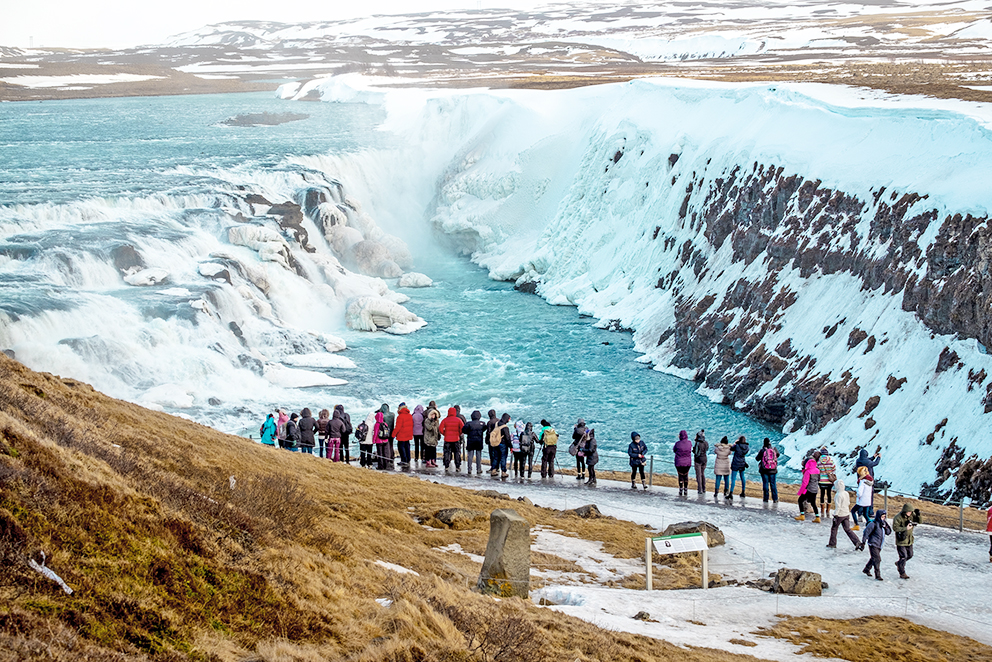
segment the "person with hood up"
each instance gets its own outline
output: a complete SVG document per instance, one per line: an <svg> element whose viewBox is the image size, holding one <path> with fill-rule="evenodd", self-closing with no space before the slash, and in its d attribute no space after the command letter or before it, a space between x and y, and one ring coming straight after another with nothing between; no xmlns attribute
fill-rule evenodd
<svg viewBox="0 0 992 662"><path fill-rule="evenodd" d="M892 529L896 537L896 547L899 559L895 562L900 579L910 579L905 571L907 562L913 558L914 528L921 523L921 514L919 509L914 509L909 503L905 503L900 512L894 519L892 523Z"/></svg>
<svg viewBox="0 0 992 662"><path fill-rule="evenodd" d="M728 437L724 436L719 443L714 446L714 453L716 457L714 465L715 485L714 497L719 496L721 480L723 481L724 492L723 493L725 498L730 498L729 478L731 470L731 464L730 457L733 453L732 447L729 443Z"/></svg>
<svg viewBox="0 0 992 662"><path fill-rule="evenodd" d="M457 416L457 410L453 407L449 407L448 412L448 416L442 420L439 429L441 435L444 443L443 450L443 465L447 472L453 459L456 472L460 470L461 461L460 450L460 443L461 433L463 426L462 420Z"/></svg>
<svg viewBox="0 0 992 662"><path fill-rule="evenodd" d="M832 495L835 479L836 481L836 465L833 459L828 453L827 446L820 447L820 457L818 461L819 479L819 488L820 506L824 517L829 517L832 504Z"/></svg>
<svg viewBox="0 0 992 662"><path fill-rule="evenodd" d="M437 468L437 447L441 437L440 428L440 413L436 407L430 407L426 410L424 422L423 459L426 467Z"/></svg>
<svg viewBox="0 0 992 662"><path fill-rule="evenodd" d="M577 480L581 480L585 477L586 465L586 460L584 455L577 453L586 442L584 438L588 430L585 422L583 418L579 418L573 429L573 433L572 437L573 441L572 447L576 448L576 453L573 454L576 459Z"/></svg>
<svg viewBox="0 0 992 662"><path fill-rule="evenodd" d="M500 443L492 443L498 439L498 437L494 438L493 431L500 424L495 410L491 409L488 412L488 420L486 424L486 429L485 438L490 461L490 475L496 475L498 472Z"/></svg>
<svg viewBox="0 0 992 662"><path fill-rule="evenodd" d="M518 420L515 424L513 433L511 433L511 448L513 463L513 473L515 478L520 478L524 477L525 469L526 451L522 448L521 439L526 429L523 420Z"/></svg>
<svg viewBox="0 0 992 662"><path fill-rule="evenodd" d="M413 460L418 463L423 459L423 438L424 434L423 430L424 414L424 410L423 405L416 405L412 414L413 424L413 431L414 451Z"/></svg>
<svg viewBox="0 0 992 662"><path fill-rule="evenodd" d="M533 430L533 423L527 422L524 426L522 431L518 433L520 445L520 450L522 458L521 477L523 477L525 467L528 479L532 476L534 455L537 442L537 436Z"/></svg>
<svg viewBox="0 0 992 662"><path fill-rule="evenodd" d="M346 426L341 412L336 407L333 412L332 417L327 427L328 433L328 439L327 458L335 462L341 462L342 439L345 433Z"/></svg>
<svg viewBox="0 0 992 662"><path fill-rule="evenodd" d="M497 464L491 469L490 475L494 476L498 475L505 479L508 475L507 470L507 462L509 458L509 451L512 439L512 434L510 430L511 417L508 413L504 413L497 422L496 426L490 434L489 439L490 446L496 448L494 455L495 455Z"/></svg>
<svg viewBox="0 0 992 662"><path fill-rule="evenodd" d="M360 453L365 453L363 466L371 468L376 461L377 456L376 445L376 426L378 411L373 409L359 427L360 431L364 426L364 435L356 431L356 437L360 439ZM360 454L360 462L362 457Z"/></svg>
<svg viewBox="0 0 992 662"><path fill-rule="evenodd" d="M286 440L287 438L287 428L289 417L284 410L278 410L277 425L277 431L276 435L279 448L287 448Z"/></svg>
<svg viewBox="0 0 992 662"><path fill-rule="evenodd" d="M400 459L401 466L406 467L410 467L411 452L411 442L413 439L413 419L409 409L404 402L399 405L393 433L393 437L397 443L397 448Z"/></svg>
<svg viewBox="0 0 992 662"><path fill-rule="evenodd" d="M585 441L580 452L584 458L589 477L585 484L593 487L597 484L595 471L595 467L598 463L599 458L596 438L595 437L595 430L590 428L584 436Z"/></svg>
<svg viewBox="0 0 992 662"><path fill-rule="evenodd" d="M705 470L707 465L707 455L709 448L705 435L705 430L703 428L696 434L692 450L697 486L697 494L705 494L707 482L705 474Z"/></svg>
<svg viewBox="0 0 992 662"><path fill-rule="evenodd" d="M731 463L731 480L730 493L727 498L732 500L735 487L738 475L741 483L741 490L740 497L745 498L746 480L744 472L747 467L746 456L749 450L749 446L744 435L741 435L738 439L731 447L733 451L733 457Z"/></svg>
<svg viewBox="0 0 992 662"><path fill-rule="evenodd" d="M344 424L344 429L341 438L341 454L344 462L350 464L350 435L354 432L350 416L341 404L336 404L333 411L339 412L341 418Z"/></svg>
<svg viewBox="0 0 992 662"><path fill-rule="evenodd" d="M541 419L542 428L539 436L539 440L543 447L541 465L541 479L549 477L553 478L556 459L558 436L557 432L546 419ZM992 559L992 552L990 552L990 559Z"/></svg>
<svg viewBox="0 0 992 662"><path fill-rule="evenodd" d="M392 469L393 463L392 446L391 442L392 426L387 418L387 413L390 411L388 405L384 403L380 408L375 417L375 425L373 429L373 434L375 446L376 460L376 468L380 470Z"/></svg>
<svg viewBox="0 0 992 662"><path fill-rule="evenodd" d="M798 506L801 514L794 518L798 521L805 521L806 504L810 506L815 516L814 522L818 523L821 521L816 503L816 498L818 494L818 478L819 470L817 464L819 457L819 451L817 451L807 458L803 469L802 480L798 493Z"/></svg>
<svg viewBox="0 0 992 662"><path fill-rule="evenodd" d="M300 433L297 421L299 417L297 413L294 412L289 418L286 424L286 436L285 443L288 450L295 452L299 452L300 438Z"/></svg>
<svg viewBox="0 0 992 662"><path fill-rule="evenodd" d="M867 544L869 548L870 558L862 572L871 578L871 570L874 569L874 576L876 580L883 581L880 573L881 555L881 550L884 544L885 535L893 533L886 519L886 513L885 509L879 509L875 515L875 519L866 526L859 549L863 549Z"/></svg>
<svg viewBox="0 0 992 662"><path fill-rule="evenodd" d="M874 469L880 462L880 454L881 448L879 444L874 453L870 458L867 449L861 449L855 464L855 470L862 466L866 467L869 474L874 481Z"/></svg>
<svg viewBox="0 0 992 662"><path fill-rule="evenodd" d="M688 493L689 471L692 465L692 445L689 441L687 431L681 429L678 439L673 447L674 457L674 465L676 469L678 477L679 496L687 496Z"/></svg>
<svg viewBox="0 0 992 662"><path fill-rule="evenodd" d="M850 496L846 491L845 483L839 479L835 482L836 492L835 505L828 544L827 548L836 548L837 541L838 529L842 528L853 544L855 549L859 548L860 542L857 536L851 528L850 519L851 506L850 505Z"/></svg>
<svg viewBox="0 0 992 662"><path fill-rule="evenodd" d="M315 436L317 429L317 425L316 421L312 416L312 411L308 408L304 408L301 412L301 418L299 419L298 426L300 433L300 442L301 452L312 455L316 443Z"/></svg>
<svg viewBox="0 0 992 662"><path fill-rule="evenodd" d="M768 503L770 495L774 503L778 503L777 487L777 461L778 455L776 450L772 446L769 438L764 438L763 445L759 451L755 458L759 468L759 473L762 478L763 501Z"/></svg>
<svg viewBox="0 0 992 662"><path fill-rule="evenodd" d="M263 445L271 446L275 446L275 440L277 428L274 415L270 412L260 428L260 440Z"/></svg>
<svg viewBox="0 0 992 662"><path fill-rule="evenodd" d="M463 426L463 432L466 437L466 451L467 473L471 476L473 459L475 462L477 475L481 475L481 455L485 442L486 428L486 424L481 421L481 411L475 410L471 413L469 422Z"/></svg>
<svg viewBox="0 0 992 662"><path fill-rule="evenodd" d="M859 478L856 501L856 506L852 510L852 518L854 522L853 530L857 531L860 529L858 516L861 515L864 517L866 524L871 520L872 516L873 490L874 482L867 467L862 466L857 469L857 473Z"/></svg>
<svg viewBox="0 0 992 662"><path fill-rule="evenodd" d="M329 411L325 408L320 411L317 422L318 445L316 449L316 455L321 458L329 458L327 451L328 427L331 415Z"/></svg>
<svg viewBox="0 0 992 662"><path fill-rule="evenodd" d="M629 463L632 469L631 474L631 488L636 490L636 477L639 472L643 489L647 490L644 468L646 462L647 448L638 432L634 431L631 434L631 441L628 447L627 451L629 458Z"/></svg>

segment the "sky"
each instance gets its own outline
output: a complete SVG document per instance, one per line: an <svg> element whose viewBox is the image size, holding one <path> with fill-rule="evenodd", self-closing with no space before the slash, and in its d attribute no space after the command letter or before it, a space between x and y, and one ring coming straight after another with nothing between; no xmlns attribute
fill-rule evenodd
<svg viewBox="0 0 992 662"><path fill-rule="evenodd" d="M0 45L9 47L122 48L163 42L170 36L202 27L209 24L235 20L266 20L286 22L319 21L353 18L375 14L411 13L425 11L507 7L523 9L549 4L548 0L364 0L360 2L340 0L178 0L148 3L131 0L2 0L0 7Z"/></svg>

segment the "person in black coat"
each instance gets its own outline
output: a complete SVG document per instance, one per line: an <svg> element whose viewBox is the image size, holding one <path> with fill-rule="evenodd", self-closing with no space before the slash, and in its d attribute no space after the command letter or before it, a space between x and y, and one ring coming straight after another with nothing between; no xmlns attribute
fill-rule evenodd
<svg viewBox="0 0 992 662"><path fill-rule="evenodd" d="M463 426L463 432L466 436L467 464L468 475L472 473L472 462L474 457L476 467L476 473L481 476L481 453L483 448L486 443L487 425L481 421L481 413L478 409L471 413L471 420Z"/></svg>
<svg viewBox="0 0 992 662"><path fill-rule="evenodd" d="M286 448L291 451L295 452L299 452L299 448L301 440L300 430L297 421L299 418L299 414L293 413L286 425Z"/></svg>
<svg viewBox="0 0 992 662"><path fill-rule="evenodd" d="M745 497L746 480L744 472L747 467L746 456L749 450L749 445L742 434L735 443L731 447L733 454L731 460L731 481L730 494L732 498L738 476L741 482L741 490L740 497Z"/></svg>
<svg viewBox="0 0 992 662"><path fill-rule="evenodd" d="M308 408L304 408L301 412L301 417L298 423L300 438L300 448L303 453L313 454L313 450L316 444L316 440L315 436L318 429L317 421L312 416L312 411Z"/></svg>
<svg viewBox="0 0 992 662"><path fill-rule="evenodd" d="M349 447L350 435L354 432L349 414L344 409L343 405L339 404L334 406L334 411L339 413L344 425L344 429L341 438L341 453L343 461L350 464L350 452Z"/></svg>

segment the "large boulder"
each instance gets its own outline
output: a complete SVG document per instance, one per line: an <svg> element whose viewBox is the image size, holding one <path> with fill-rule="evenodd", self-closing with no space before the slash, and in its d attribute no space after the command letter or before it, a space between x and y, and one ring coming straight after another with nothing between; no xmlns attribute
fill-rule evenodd
<svg viewBox="0 0 992 662"><path fill-rule="evenodd" d="M529 598L530 542L530 527L528 522L515 511L510 509L499 509L492 512L490 519L490 534L484 562L477 585L480 591L502 597L516 597Z"/></svg>
<svg viewBox="0 0 992 662"><path fill-rule="evenodd" d="M485 519L485 513L480 511L462 508L448 508L437 511L435 514L436 519L450 528L455 529L464 529L473 528L477 522Z"/></svg>
<svg viewBox="0 0 992 662"><path fill-rule="evenodd" d="M400 305L380 296L361 296L349 302L346 311L346 322L349 327L355 330L369 331L384 330L388 332L398 334L409 333L426 325L423 320Z"/></svg>
<svg viewBox="0 0 992 662"><path fill-rule="evenodd" d="M700 533L705 532L707 535L708 547L713 547L725 544L725 537L721 530L717 527L707 522L697 521L690 521L670 525L663 531L662 536L681 535L691 533Z"/></svg>
<svg viewBox="0 0 992 662"><path fill-rule="evenodd" d="M433 283L432 279L424 274L416 272L410 272L402 275L399 279L398 286L404 288L415 288L430 287Z"/></svg>
<svg viewBox="0 0 992 662"><path fill-rule="evenodd" d="M777 593L806 596L820 596L822 592L822 579L820 574L796 569L780 568L776 574L771 591Z"/></svg>
<svg viewBox="0 0 992 662"><path fill-rule="evenodd" d="M587 504L571 510L563 511L566 513L570 513L586 519L594 519L603 517L601 512L595 504Z"/></svg>

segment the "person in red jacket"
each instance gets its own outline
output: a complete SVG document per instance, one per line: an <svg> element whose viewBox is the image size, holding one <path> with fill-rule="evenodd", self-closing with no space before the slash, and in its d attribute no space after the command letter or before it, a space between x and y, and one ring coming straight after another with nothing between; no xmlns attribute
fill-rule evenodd
<svg viewBox="0 0 992 662"><path fill-rule="evenodd" d="M398 452L401 466L409 467L410 463L411 449L410 443L413 439L414 424L411 412L404 402L399 405L399 406L392 437L397 441Z"/></svg>
<svg viewBox="0 0 992 662"><path fill-rule="evenodd" d="M449 407L447 417L441 421L440 428L440 432L444 443L443 452L443 460L444 468L448 471L452 458L454 460L456 471L460 471L461 456L460 451L460 441L463 425L463 421L457 416L457 410L453 407Z"/></svg>

